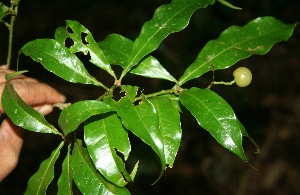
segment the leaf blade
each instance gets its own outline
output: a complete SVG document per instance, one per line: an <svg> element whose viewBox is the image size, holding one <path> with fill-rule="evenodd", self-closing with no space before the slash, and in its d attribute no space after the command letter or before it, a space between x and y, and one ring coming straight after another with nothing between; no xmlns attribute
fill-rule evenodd
<svg viewBox="0 0 300 195"><path fill-rule="evenodd" d="M62 43L68 38L70 38L74 43L70 48L71 53L82 52L86 55L89 53L90 57L90 62L109 73L111 75L115 78L116 78L115 74L102 51L94 39L90 31L77 21L67 20L66 23L66 27L64 28L58 28L55 33L55 39ZM71 33L66 29L70 28Z"/></svg>
<svg viewBox="0 0 300 195"><path fill-rule="evenodd" d="M64 142L61 142L57 148L51 153L50 157L42 162L38 171L29 179L27 188L25 194L25 195L40 194L46 194L46 192L47 188L52 181L54 177L54 165L58 157L59 157L60 151L64 144Z"/></svg>
<svg viewBox="0 0 300 195"><path fill-rule="evenodd" d="M144 24L142 28L141 32L137 39L135 40L132 52L129 58L126 66L121 75L122 79L128 71L139 62L142 58L156 49L162 41L165 38L172 33L180 31L186 27L192 14L198 9L207 7L209 4L213 4L215 0L202 0L204 1L193 0L179 1L174 0L170 4L164 5L160 7L156 10L152 19Z"/></svg>
<svg viewBox="0 0 300 195"><path fill-rule="evenodd" d="M114 108L111 106L102 102L94 100L85 100L83 101L77 102L66 108L62 111L58 120L58 123L60 127L63 131L65 135L69 134L71 132L77 129L78 126L87 119L92 116L98 114L110 112L110 111L114 111Z"/></svg>
<svg viewBox="0 0 300 195"><path fill-rule="evenodd" d="M38 112L26 104L20 97L15 90L13 86L10 82L9 82L8 81L4 88L2 95L2 104L3 108L8 116L12 121L12 122L18 126L28 130L36 132L45 133L61 134L55 127L47 122L43 116L43 115Z"/></svg>
<svg viewBox="0 0 300 195"><path fill-rule="evenodd" d="M177 152L179 148L182 135L182 132L180 122L180 116L178 110L174 107L172 102L169 98L164 96L159 96L161 97L157 97L149 99L149 100L154 106L158 114L159 122L159 127L162 134L164 146L164 152L166 160L166 164L171 168L173 167L173 163L174 163Z"/></svg>
<svg viewBox="0 0 300 195"><path fill-rule="evenodd" d="M166 163L164 151L164 147L161 133L159 129L158 116L154 107L148 100L144 99L140 105L136 106L133 105L133 101L129 94L120 100L117 104L117 112L121 119L124 126L152 148L159 157L161 162L161 176L166 168Z"/></svg>
<svg viewBox="0 0 300 195"><path fill-rule="evenodd" d="M192 79L196 78L211 70L211 64L213 64L215 70L228 68L240 60L248 57L254 54L262 55L267 53L275 43L282 41L287 41L291 35L296 24L285 24L278 20L272 17L262 17L253 20L243 26L231 26L222 33L218 39L209 41L200 52L195 62L190 65L179 80L179 84L181 85Z"/></svg>
<svg viewBox="0 0 300 195"><path fill-rule="evenodd" d="M71 159L71 167L73 171L74 175L74 180L77 186L82 193L99 195L106 194L113 195L111 194L130 195L129 191L125 188L121 188L110 183L105 180L102 175L98 173L93 164L86 150L82 145L82 144L81 140L76 140L73 151Z"/></svg>
<svg viewBox="0 0 300 195"><path fill-rule="evenodd" d="M102 83L98 81L92 76L88 73L81 61L78 59L76 55L72 53L69 49L62 45L58 42L52 39L36 39L36 40L29 42L22 47L21 50L25 55L31 57L34 61L39 62L49 71L62 78L69 82L87 84L91 84L104 87Z"/></svg>
<svg viewBox="0 0 300 195"><path fill-rule="evenodd" d="M120 65L124 68L126 65L127 60L133 47L133 41L122 36L117 34L112 34L108 36L107 36L105 40L99 43L100 48L102 49L109 62L109 63L114 64ZM134 68L130 71L130 73L150 78L155 78L168 80L173 82L177 82L177 80L161 65L157 59L152 56L148 56L143 60Z"/></svg>
<svg viewBox="0 0 300 195"><path fill-rule="evenodd" d="M84 139L88 150L93 162L95 166L102 174L107 180L113 183L118 186L123 187L129 182L126 179L130 178L125 168L125 165L121 158L117 154L116 150L124 155L125 162L129 155L131 149L129 141L128 134L122 125L119 119L116 114L112 114L103 118L103 116L96 116L91 118L87 122L84 127ZM128 176L125 178L122 176Z"/></svg>
<svg viewBox="0 0 300 195"><path fill-rule="evenodd" d="M238 121L232 109L225 100L212 91L208 89L191 88L191 89L184 91L180 94L180 101L192 114L196 118L199 125L208 131L215 138L218 143L228 150L232 152L238 156L247 163L247 160L243 150L242 143L242 134L239 125Z"/></svg>
<svg viewBox="0 0 300 195"><path fill-rule="evenodd" d="M71 144L69 144L68 147L68 151L64 160L62 164L62 171L57 183L58 187L58 191L57 194L60 195L71 195L73 194L72 187L73 173L70 166L70 157L71 159L70 150Z"/></svg>

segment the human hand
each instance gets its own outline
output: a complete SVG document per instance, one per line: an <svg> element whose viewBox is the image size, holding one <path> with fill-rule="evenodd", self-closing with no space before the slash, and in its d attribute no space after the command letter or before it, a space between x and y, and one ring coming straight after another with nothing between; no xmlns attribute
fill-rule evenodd
<svg viewBox="0 0 300 195"><path fill-rule="evenodd" d="M18 77L14 78L10 81L13 85L16 91L23 100L29 105L44 115L49 114L53 109L52 104L57 103L61 103L65 102L65 96L64 96L56 90L48 85L40 82L35 79L27 77L23 75L19 75ZM19 127L15 126L8 118L5 118L0 126L0 182L15 168L18 162L19 156L23 142L24 130ZM3 90L6 82L5 75L15 71L8 70L5 66L0 66L0 101L1 99ZM3 115L4 111L1 103L0 102L0 111Z"/></svg>

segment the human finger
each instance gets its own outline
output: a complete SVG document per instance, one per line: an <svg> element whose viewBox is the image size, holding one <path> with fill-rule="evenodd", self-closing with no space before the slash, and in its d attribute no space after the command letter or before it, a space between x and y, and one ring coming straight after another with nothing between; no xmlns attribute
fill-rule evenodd
<svg viewBox="0 0 300 195"><path fill-rule="evenodd" d="M7 118L2 121L2 123L0 126L0 149L1 147L0 154L0 181L6 177L17 165L23 141L24 130L16 126Z"/></svg>

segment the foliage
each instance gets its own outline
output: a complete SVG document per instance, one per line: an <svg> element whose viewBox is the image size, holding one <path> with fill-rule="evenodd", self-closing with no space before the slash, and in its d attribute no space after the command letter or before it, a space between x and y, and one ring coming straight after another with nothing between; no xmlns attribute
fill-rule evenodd
<svg viewBox="0 0 300 195"><path fill-rule="evenodd" d="M53 171L55 162L64 146L68 148L62 166L62 172L58 182L58 194L72 194L72 180L83 194L130 194L125 187L128 182L132 182L138 166L138 161L132 173L127 172L125 165L131 150L131 146L128 134L130 132L150 146L159 158L161 165L161 176L167 167L172 167L180 144L182 133L180 122L180 114L184 107L196 119L200 126L208 131L220 145L240 157L243 161L248 162L242 147L242 137L246 136L252 140L230 106L224 99L209 88L203 89L197 87L183 88L185 83L200 76L209 71L229 68L237 62L254 54L262 55L267 53L275 43L287 40L292 34L295 24L285 24L275 18L267 16L255 19L243 26L232 26L225 30L217 39L209 41L200 52L196 60L190 65L179 79L174 78L155 57L150 55L169 34L183 30L196 10L204 8L215 3L215 0L174 0L169 4L163 5L156 10L152 19L144 24L138 37L133 41L118 34L110 34L102 41L97 43L89 30L76 21L67 20L65 27L59 27L56 31L53 39L38 39L25 44L20 51L43 65L47 70L72 83L90 84L103 88L106 92L99 95L98 100L85 100L74 103L62 111L58 120L60 130L48 123L43 116L30 107L19 97L10 81L16 74L7 76L7 84L3 92L2 101L4 110L15 124L28 130L43 133L51 133L60 135L63 141L41 165L39 169L28 182L27 194L37 194L44 193L53 178ZM122 83L122 79L129 74L140 75L144 77L162 79L174 83L174 87L170 89L165 89L152 94L145 94L136 86L132 86ZM107 86L91 75L77 56L78 52L90 57L90 63L107 72L114 82L114 86ZM80 124L84 125L84 136L82 141L76 134ZM123 70L119 78L112 69L113 65L121 66ZM7 13L7 7L0 3L0 11L1 20ZM115 99L114 94L118 89L125 93L121 99ZM66 44L66 40L72 40L71 46ZM221 3L228 5L222 0Z"/></svg>

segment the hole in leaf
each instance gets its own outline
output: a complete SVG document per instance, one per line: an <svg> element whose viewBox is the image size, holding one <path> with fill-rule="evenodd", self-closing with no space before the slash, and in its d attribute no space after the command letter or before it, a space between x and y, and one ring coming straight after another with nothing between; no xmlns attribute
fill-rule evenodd
<svg viewBox="0 0 300 195"><path fill-rule="evenodd" d="M86 40L86 38L88 34L82 32L81 35L81 39L83 44L87 45L88 43Z"/></svg>
<svg viewBox="0 0 300 195"><path fill-rule="evenodd" d="M66 29L70 34L73 34L73 30L68 26Z"/></svg>
<svg viewBox="0 0 300 195"><path fill-rule="evenodd" d="M69 48L73 46L74 45L74 41L69 37L67 38L66 38L65 42L65 46Z"/></svg>

